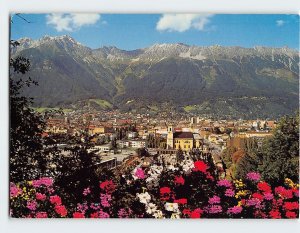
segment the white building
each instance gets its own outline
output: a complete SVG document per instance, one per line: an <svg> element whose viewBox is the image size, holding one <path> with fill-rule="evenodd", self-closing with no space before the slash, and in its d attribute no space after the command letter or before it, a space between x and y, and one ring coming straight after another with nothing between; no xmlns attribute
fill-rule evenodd
<svg viewBox="0 0 300 233"><path fill-rule="evenodd" d="M137 137L137 132L128 132L128 136L127 134L128 139L132 139Z"/></svg>
<svg viewBox="0 0 300 233"><path fill-rule="evenodd" d="M130 147L130 142L126 140L119 140L121 141L117 141L117 145L121 148L125 148Z"/></svg>
<svg viewBox="0 0 300 233"><path fill-rule="evenodd" d="M89 148L89 152L93 151L102 152L109 152L112 148L111 144L106 144L104 145L97 145L93 147L90 149Z"/></svg>
<svg viewBox="0 0 300 233"><path fill-rule="evenodd" d="M131 140L130 143L131 143L131 147L134 148L144 148L146 144L147 143L143 140Z"/></svg>

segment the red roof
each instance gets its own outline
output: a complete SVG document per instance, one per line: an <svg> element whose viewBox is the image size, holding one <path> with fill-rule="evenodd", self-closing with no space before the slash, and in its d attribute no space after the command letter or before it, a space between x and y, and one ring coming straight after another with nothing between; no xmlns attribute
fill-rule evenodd
<svg viewBox="0 0 300 233"><path fill-rule="evenodd" d="M174 138L192 138L193 140L193 133L189 132L175 132L174 134Z"/></svg>

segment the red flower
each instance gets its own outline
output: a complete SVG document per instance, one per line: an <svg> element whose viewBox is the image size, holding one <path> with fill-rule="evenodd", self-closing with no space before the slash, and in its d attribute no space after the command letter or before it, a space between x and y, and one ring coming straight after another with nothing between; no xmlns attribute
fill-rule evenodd
<svg viewBox="0 0 300 233"><path fill-rule="evenodd" d="M297 202L285 202L284 205L284 209L289 210L294 210L299 209L299 203Z"/></svg>
<svg viewBox="0 0 300 233"><path fill-rule="evenodd" d="M202 212L204 211L199 208L195 209L195 210L191 212L190 217L193 218L200 218L202 213L204 213Z"/></svg>
<svg viewBox="0 0 300 233"><path fill-rule="evenodd" d="M246 200L245 199L241 199L241 203L242 205L246 205Z"/></svg>
<svg viewBox="0 0 300 233"><path fill-rule="evenodd" d="M207 169L207 165L202 161L195 161L194 164L194 168L193 170L195 171L199 171L205 173Z"/></svg>
<svg viewBox="0 0 300 233"><path fill-rule="evenodd" d="M296 197L299 197L299 190L295 188L293 189L292 190L292 191Z"/></svg>
<svg viewBox="0 0 300 233"><path fill-rule="evenodd" d="M264 219L268 217L267 216L265 213L260 210L256 210L254 213L255 218L260 218Z"/></svg>
<svg viewBox="0 0 300 233"><path fill-rule="evenodd" d="M42 201L44 201L46 199L46 195L41 193L36 193L36 199Z"/></svg>
<svg viewBox="0 0 300 233"><path fill-rule="evenodd" d="M67 215L67 208L66 210L65 206L61 205L56 205L55 208L55 212L61 216L64 217Z"/></svg>
<svg viewBox="0 0 300 233"><path fill-rule="evenodd" d="M183 177L181 176L175 176L174 183L177 185L184 185L185 181Z"/></svg>
<svg viewBox="0 0 300 233"><path fill-rule="evenodd" d="M48 217L46 212L37 212L36 214L36 218L47 218Z"/></svg>
<svg viewBox="0 0 300 233"><path fill-rule="evenodd" d="M264 198L262 194L257 193L253 193L252 196L254 198L258 199L259 200L263 200L263 198Z"/></svg>
<svg viewBox="0 0 300 233"><path fill-rule="evenodd" d="M286 213L286 217L289 218L297 218L297 214L295 212L289 211L287 212Z"/></svg>
<svg viewBox="0 0 300 233"><path fill-rule="evenodd" d="M161 200L165 201L170 199L171 195L170 197L171 189L168 187L164 187L160 188L160 196Z"/></svg>
<svg viewBox="0 0 300 233"><path fill-rule="evenodd" d="M100 188L106 192L107 194L111 194L115 191L116 187L116 186L113 182L112 180L107 180L101 183L100 184Z"/></svg>
<svg viewBox="0 0 300 233"><path fill-rule="evenodd" d="M167 194L171 192L171 189L168 187L163 187L161 188L160 189L160 194L166 194L167 192Z"/></svg>
<svg viewBox="0 0 300 233"><path fill-rule="evenodd" d="M281 217L281 215L279 211L277 210L271 210L269 213L270 217L273 219L280 219Z"/></svg>
<svg viewBox="0 0 300 233"><path fill-rule="evenodd" d="M83 213L79 212L75 212L74 214L73 212L73 218L85 218L85 215Z"/></svg>
<svg viewBox="0 0 300 233"><path fill-rule="evenodd" d="M214 177L208 172L206 175L206 178L212 181L214 181Z"/></svg>
<svg viewBox="0 0 300 233"><path fill-rule="evenodd" d="M189 209L183 209L182 213L185 215L186 215L190 216L191 214L191 210Z"/></svg>
<svg viewBox="0 0 300 233"><path fill-rule="evenodd" d="M268 183L264 182L259 182L261 183L258 183L257 187L260 191L265 192L271 193L270 192L272 191L271 188Z"/></svg>
<svg viewBox="0 0 300 233"><path fill-rule="evenodd" d="M187 199L186 198L182 198L180 199L174 200L174 203L183 204L187 204Z"/></svg>
<svg viewBox="0 0 300 233"><path fill-rule="evenodd" d="M90 217L91 218L100 218L99 213L97 212L95 212L91 214Z"/></svg>
<svg viewBox="0 0 300 233"><path fill-rule="evenodd" d="M55 195L56 196L50 196L50 203L56 205L61 205L62 201L61 203L61 198L59 196Z"/></svg>
<svg viewBox="0 0 300 233"><path fill-rule="evenodd" d="M275 188L275 194L280 195L282 198L287 199L293 198L293 194L294 190L287 189L283 188L285 187L279 186Z"/></svg>

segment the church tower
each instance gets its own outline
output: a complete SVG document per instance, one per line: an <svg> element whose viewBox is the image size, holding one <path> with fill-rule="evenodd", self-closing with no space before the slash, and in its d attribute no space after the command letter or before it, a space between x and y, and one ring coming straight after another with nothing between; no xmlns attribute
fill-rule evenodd
<svg viewBox="0 0 300 233"><path fill-rule="evenodd" d="M167 137L167 149L173 149L174 147L174 137L173 139L174 135L174 130L172 125L168 125L167 134L168 132Z"/></svg>

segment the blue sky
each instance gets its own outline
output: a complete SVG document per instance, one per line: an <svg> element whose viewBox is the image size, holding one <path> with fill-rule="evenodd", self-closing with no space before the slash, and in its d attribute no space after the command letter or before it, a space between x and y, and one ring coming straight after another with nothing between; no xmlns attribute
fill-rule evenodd
<svg viewBox="0 0 300 233"><path fill-rule="evenodd" d="M299 15L236 15L188 14L22 14L22 16L32 23L27 23L19 17L13 16L11 27L11 39L17 39L24 37L29 37L33 39L38 39L46 35L54 36L68 34L79 42L89 47L94 48L111 45L126 50L130 50L147 47L156 43L184 43L190 45L206 46L211 45L233 46L252 47L258 45L273 47L280 47L287 46L295 49L299 49Z"/></svg>

